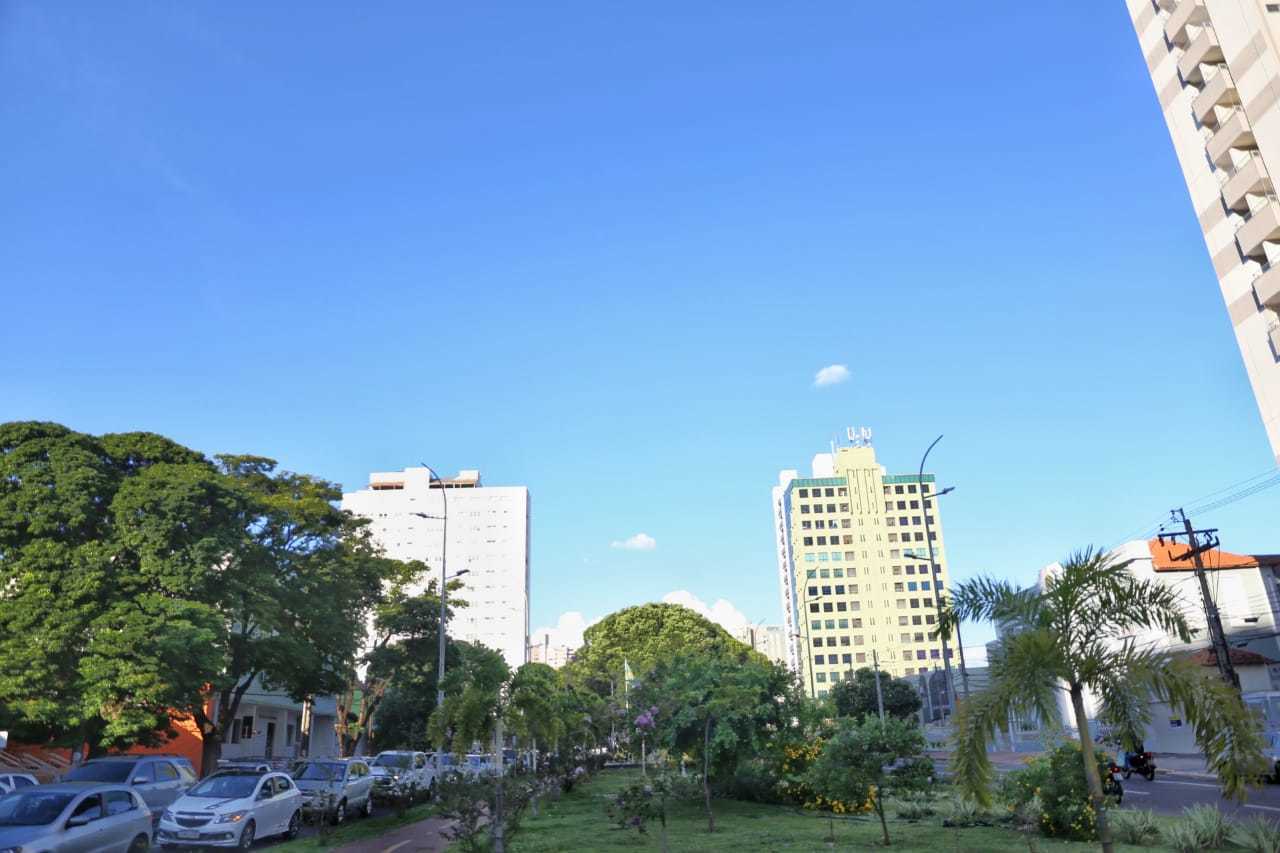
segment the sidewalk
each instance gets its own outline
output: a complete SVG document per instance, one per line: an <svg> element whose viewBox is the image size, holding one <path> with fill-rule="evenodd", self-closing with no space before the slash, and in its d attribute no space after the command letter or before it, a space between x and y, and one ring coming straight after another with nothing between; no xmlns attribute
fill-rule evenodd
<svg viewBox="0 0 1280 853"><path fill-rule="evenodd" d="M1197 778L1216 779L1216 775L1210 772L1202 755L1164 753L1154 753L1154 759L1158 773ZM1006 772L1023 767L1027 759L1043 753L1021 752L1005 752L988 752L988 759L998 772ZM930 750L927 754L938 762L947 763L950 758L950 752L942 750Z"/></svg>
<svg viewBox="0 0 1280 853"><path fill-rule="evenodd" d="M336 848L336 853L398 853L438 853L445 850L450 842L443 836L443 831L448 828L451 822L444 818L432 817L409 825L400 827L384 835L372 838L368 838Z"/></svg>

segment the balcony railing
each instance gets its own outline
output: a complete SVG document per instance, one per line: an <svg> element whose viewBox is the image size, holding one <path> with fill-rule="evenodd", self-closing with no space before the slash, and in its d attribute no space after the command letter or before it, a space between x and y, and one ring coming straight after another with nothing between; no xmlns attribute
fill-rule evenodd
<svg viewBox="0 0 1280 853"><path fill-rule="evenodd" d="M1179 47L1186 48L1190 41L1187 27L1202 24L1207 21L1207 12L1202 0L1181 0L1171 13L1165 27L1165 34L1169 41Z"/></svg>
<svg viewBox="0 0 1280 853"><path fill-rule="evenodd" d="M1254 293L1259 303L1274 311L1280 311L1280 265L1274 267L1268 264L1264 266L1262 271L1253 282Z"/></svg>
<svg viewBox="0 0 1280 853"><path fill-rule="evenodd" d="M1251 126L1243 109L1238 107L1221 117L1219 129L1207 141L1206 148L1211 160L1220 168L1225 168L1232 162L1231 153L1232 149L1255 149L1256 145Z"/></svg>
<svg viewBox="0 0 1280 853"><path fill-rule="evenodd" d="M1219 124L1218 116L1215 108L1219 106L1238 105L1239 99L1235 84L1225 63L1216 65L1216 71L1209 75L1202 89L1192 102L1192 111L1196 121L1205 126L1216 128Z"/></svg>
<svg viewBox="0 0 1280 853"><path fill-rule="evenodd" d="M1264 243L1280 240L1280 205L1274 196L1269 196L1262 205L1250 211L1236 233L1236 241L1240 251L1246 257L1257 259L1266 257Z"/></svg>
<svg viewBox="0 0 1280 853"><path fill-rule="evenodd" d="M1184 80L1194 85L1199 85L1205 81L1201 68L1202 64L1216 64L1224 60L1224 56L1215 31L1212 27L1206 24L1201 29L1199 34L1188 44L1183 55L1178 61L1178 68Z"/></svg>

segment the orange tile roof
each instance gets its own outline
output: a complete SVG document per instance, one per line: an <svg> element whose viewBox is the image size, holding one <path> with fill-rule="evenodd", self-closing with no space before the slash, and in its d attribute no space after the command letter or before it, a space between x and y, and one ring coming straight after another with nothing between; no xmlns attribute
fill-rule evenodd
<svg viewBox="0 0 1280 853"><path fill-rule="evenodd" d="M1249 666L1268 665L1277 662L1266 656L1246 649L1231 647L1229 651L1229 660L1233 666ZM1189 659L1193 662L1205 666L1217 666L1217 655L1214 649L1209 648L1200 650L1190 655Z"/></svg>
<svg viewBox="0 0 1280 853"><path fill-rule="evenodd" d="M1156 572L1175 571L1190 571L1194 569L1194 561L1186 556L1189 552L1189 546L1184 542L1177 542L1167 539L1163 544L1157 539L1152 539L1147 542L1153 561L1153 567ZM1207 570L1254 568L1260 568L1260 560L1253 556L1236 554L1215 548L1202 553L1202 562Z"/></svg>

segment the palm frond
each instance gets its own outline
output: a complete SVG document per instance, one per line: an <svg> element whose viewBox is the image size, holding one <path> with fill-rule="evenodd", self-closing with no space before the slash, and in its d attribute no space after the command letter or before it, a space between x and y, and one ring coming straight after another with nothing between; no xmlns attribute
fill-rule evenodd
<svg viewBox="0 0 1280 853"><path fill-rule="evenodd" d="M1042 630L1031 630L1006 638L990 662L991 686L959 702L953 727L955 746L952 757L952 769L956 783L965 795L987 806L990 801L990 786L994 775L985 749L995 732L1006 725L1011 714L1035 714L1048 723L1056 722L1057 710L1054 695L1062 661L1056 649L1052 635Z"/></svg>
<svg viewBox="0 0 1280 853"><path fill-rule="evenodd" d="M953 587L946 601L937 633L947 639L951 639L958 625L964 621L990 621L1015 629L1036 623L1040 600L1034 590L1020 590L1007 581L984 576L980 576Z"/></svg>

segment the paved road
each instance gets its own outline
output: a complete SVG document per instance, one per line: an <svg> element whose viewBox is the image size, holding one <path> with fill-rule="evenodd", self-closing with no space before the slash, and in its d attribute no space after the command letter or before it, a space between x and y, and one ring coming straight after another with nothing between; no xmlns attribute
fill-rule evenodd
<svg viewBox="0 0 1280 853"><path fill-rule="evenodd" d="M1248 799L1243 805L1222 797L1219 785L1213 780L1195 776L1159 772L1152 783L1136 775L1123 781L1124 791L1123 806L1150 809L1162 814L1178 814L1187 806L1203 802L1216 805L1225 813L1245 818L1263 816L1280 820L1280 785L1267 785L1251 790Z"/></svg>

